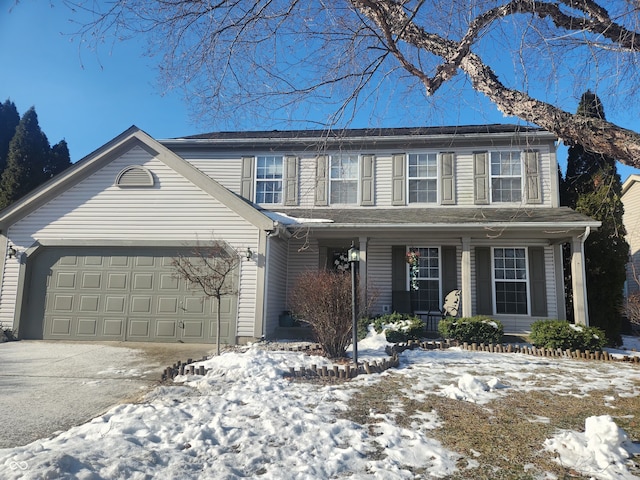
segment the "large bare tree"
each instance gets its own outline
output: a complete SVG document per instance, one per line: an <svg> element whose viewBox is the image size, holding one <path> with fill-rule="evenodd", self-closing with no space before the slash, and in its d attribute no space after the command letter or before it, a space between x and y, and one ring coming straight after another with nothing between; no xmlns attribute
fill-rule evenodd
<svg viewBox="0 0 640 480"><path fill-rule="evenodd" d="M640 167L640 135L631 129L601 119L572 114L580 94L590 88L609 105L627 109L638 106L638 52L640 48L639 5L637 0L509 0L110 0L62 0L71 6L91 12L92 20L81 25L78 34L97 43L142 34L148 35L150 54L160 56L158 64L166 87L183 87L197 109L216 119L307 110L310 119L318 105L333 107L325 125L336 126L347 125L359 108L390 96L393 104L411 103L416 118L423 118L431 97L450 97L469 86L487 98L502 112L554 132L568 144L581 143L586 149L616 158L627 165Z"/></svg>

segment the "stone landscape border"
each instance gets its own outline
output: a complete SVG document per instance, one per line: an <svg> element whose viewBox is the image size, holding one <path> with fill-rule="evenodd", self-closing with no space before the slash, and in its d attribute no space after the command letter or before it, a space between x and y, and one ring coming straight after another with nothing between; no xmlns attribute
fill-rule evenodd
<svg viewBox="0 0 640 480"><path fill-rule="evenodd" d="M455 346L467 351L524 354L541 357L560 358L567 358L594 361L623 362L640 365L640 356L624 355L620 358L603 351L592 352L588 350L559 349L540 348L525 344L493 344L460 342L448 340L422 341L418 340L411 340L404 343L399 343L386 347L385 351L389 358L373 361L365 361L360 363L356 369L351 363L336 364L331 367L324 365L320 367L312 364L311 367L289 367L288 372L284 373L284 378L295 379L346 380L365 374L381 373L391 368L397 368L399 364L399 354L409 349L442 350ZM177 375L206 375L207 371L203 365L196 367L192 358L185 362L179 361L163 370L161 381L173 380ZM310 355L321 355L322 347L318 344L306 344L292 347L279 348L280 350L306 353ZM208 359L204 356L200 362Z"/></svg>

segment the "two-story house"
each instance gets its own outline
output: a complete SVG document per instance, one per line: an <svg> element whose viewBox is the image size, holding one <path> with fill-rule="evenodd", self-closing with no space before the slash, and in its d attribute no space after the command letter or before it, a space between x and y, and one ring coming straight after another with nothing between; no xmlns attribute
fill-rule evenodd
<svg viewBox="0 0 640 480"><path fill-rule="evenodd" d="M324 131L284 131L216 133L158 141L134 126L0 214L0 248L4 250L0 304L0 325L14 329L21 338L210 342L215 339L215 304L174 277L170 262L179 252L188 256L194 247L212 241L224 242L244 256L234 280L237 294L224 298L221 340L232 343L273 336L297 275L307 269L334 268L352 243L360 249L360 289L376 293L372 313L430 310L440 306L448 291L461 289L461 316L487 314L504 322L506 332L526 332L536 319L564 318L565 309L561 245L571 243L575 321L587 324L582 243L599 223L558 204L556 137L543 130L511 125ZM419 267L410 271L406 253L417 253Z"/></svg>

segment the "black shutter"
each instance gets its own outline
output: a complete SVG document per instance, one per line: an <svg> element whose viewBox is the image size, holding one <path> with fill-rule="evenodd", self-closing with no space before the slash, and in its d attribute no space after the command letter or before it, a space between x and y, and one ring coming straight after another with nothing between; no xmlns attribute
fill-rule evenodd
<svg viewBox="0 0 640 480"><path fill-rule="evenodd" d="M489 247L475 247L475 254L476 280L476 310L477 314L489 315L493 315L493 303L491 277L491 253Z"/></svg>
<svg viewBox="0 0 640 480"><path fill-rule="evenodd" d="M442 303L444 303L444 298L449 292L458 288L457 277L457 271L456 246L441 246L442 256L442 296L443 294Z"/></svg>
<svg viewBox="0 0 640 480"><path fill-rule="evenodd" d="M528 251L529 257L530 290L531 298L531 316L548 316L547 306L546 283L546 277L544 255L544 247L529 247Z"/></svg>
<svg viewBox="0 0 640 480"><path fill-rule="evenodd" d="M406 246L392 246L392 310L399 313L412 313L410 298L410 293L407 288Z"/></svg>

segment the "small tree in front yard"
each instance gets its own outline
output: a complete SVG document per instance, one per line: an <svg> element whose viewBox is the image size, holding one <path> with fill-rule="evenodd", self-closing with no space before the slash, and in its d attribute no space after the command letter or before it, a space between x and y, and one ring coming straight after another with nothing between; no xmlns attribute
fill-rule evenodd
<svg viewBox="0 0 640 480"><path fill-rule="evenodd" d="M309 324L315 333L317 341L322 345L326 355L330 358L338 358L346 356L346 349L351 342L352 336L352 293L351 278L349 273L322 269L324 270L308 271L301 274L296 278L295 285L289 295L289 302L291 309L295 316Z"/></svg>
<svg viewBox="0 0 640 480"><path fill-rule="evenodd" d="M171 265L174 271L174 276L187 281L190 287L202 291L208 298L215 298L217 307L216 326L217 355L220 355L221 307L221 301L224 296L237 294L236 284L233 279L242 258L236 250L224 242L214 242L206 246L199 245L194 248L190 256L178 255L172 259Z"/></svg>

